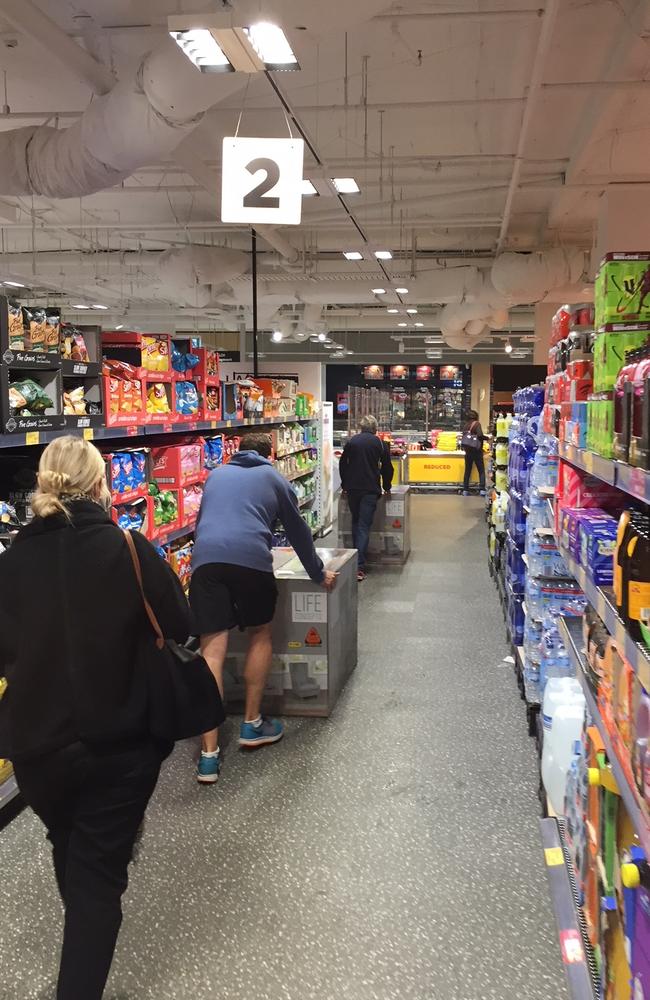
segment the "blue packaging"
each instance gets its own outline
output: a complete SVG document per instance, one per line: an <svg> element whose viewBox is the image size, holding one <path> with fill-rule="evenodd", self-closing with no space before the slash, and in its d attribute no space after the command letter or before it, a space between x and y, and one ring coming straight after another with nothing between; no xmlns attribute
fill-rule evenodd
<svg viewBox="0 0 650 1000"><path fill-rule="evenodd" d="M611 586L613 582L613 559L616 546L617 528L616 519L608 517L605 521L603 517L596 519L581 519L579 526L580 542L580 562L585 569L596 586Z"/></svg>

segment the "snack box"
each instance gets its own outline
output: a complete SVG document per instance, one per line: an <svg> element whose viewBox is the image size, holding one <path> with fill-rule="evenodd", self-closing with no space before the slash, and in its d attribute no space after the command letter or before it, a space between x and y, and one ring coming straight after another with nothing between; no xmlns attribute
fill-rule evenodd
<svg viewBox="0 0 650 1000"><path fill-rule="evenodd" d="M180 487L192 483L201 481L204 477L204 446L200 443L194 443L155 448L152 452L153 466L153 478L162 486Z"/></svg>
<svg viewBox="0 0 650 1000"><path fill-rule="evenodd" d="M154 521L152 500L149 495L113 503L111 510L111 518L120 528L139 531L151 540Z"/></svg>
<svg viewBox="0 0 650 1000"><path fill-rule="evenodd" d="M182 526L180 514L179 491L166 489L160 491L159 497L153 495L148 498L152 504L152 514L151 527L149 536L152 541L157 541L161 544L165 543L166 536ZM161 521L160 515L161 505L169 512L173 512L174 516Z"/></svg>
<svg viewBox="0 0 650 1000"><path fill-rule="evenodd" d="M139 379L122 379L111 376L103 375L101 379L103 395L103 404L106 426L135 426L146 422L145 398L143 381Z"/></svg>
<svg viewBox="0 0 650 1000"><path fill-rule="evenodd" d="M171 337L167 334L145 334L133 332L121 331L102 333L102 343L103 353L106 358L124 361L138 368L144 369L145 373L161 376L161 381L167 379L171 380L175 374L171 367Z"/></svg>
<svg viewBox="0 0 650 1000"><path fill-rule="evenodd" d="M174 410L174 387L171 383L155 380L144 382L145 418L144 422L148 424L170 424L182 421Z"/></svg>
<svg viewBox="0 0 650 1000"><path fill-rule="evenodd" d="M192 526L196 523L203 495L204 483L200 482L180 487L179 492L179 522L181 527Z"/></svg>
<svg viewBox="0 0 650 1000"><path fill-rule="evenodd" d="M237 383L224 381L222 384L222 420L238 420L243 419L243 400Z"/></svg>

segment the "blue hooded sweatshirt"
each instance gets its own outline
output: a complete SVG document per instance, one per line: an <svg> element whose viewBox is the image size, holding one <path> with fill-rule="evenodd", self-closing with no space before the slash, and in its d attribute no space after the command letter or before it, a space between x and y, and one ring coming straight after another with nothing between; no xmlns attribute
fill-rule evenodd
<svg viewBox="0 0 650 1000"><path fill-rule="evenodd" d="M312 581L322 583L324 576L323 562L316 553L311 532L300 513L295 492L287 481L273 466L271 462L253 450L236 453L229 463L212 471L207 480L197 523L192 562L192 570L208 563L226 563L267 572L273 572L272 550L274 522L280 520L291 544Z"/></svg>

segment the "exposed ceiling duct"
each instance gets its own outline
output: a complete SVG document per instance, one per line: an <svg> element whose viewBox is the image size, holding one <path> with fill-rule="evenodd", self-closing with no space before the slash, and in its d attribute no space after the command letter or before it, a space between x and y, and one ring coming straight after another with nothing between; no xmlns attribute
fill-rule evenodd
<svg viewBox="0 0 650 1000"><path fill-rule="evenodd" d="M159 258L158 273L161 280L160 296L183 305L188 305L203 308L215 300L230 280L246 273L249 267L249 256L243 252L226 248L203 246L193 246L165 251Z"/></svg>

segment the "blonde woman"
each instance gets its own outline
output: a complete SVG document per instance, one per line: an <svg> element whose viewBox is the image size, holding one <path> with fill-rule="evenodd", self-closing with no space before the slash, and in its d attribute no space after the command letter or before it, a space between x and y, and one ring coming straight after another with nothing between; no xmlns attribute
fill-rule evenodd
<svg viewBox="0 0 650 1000"><path fill-rule="evenodd" d="M57 1000L101 1000L122 919L121 902L135 838L158 778L161 763L171 747L154 744L147 731L145 684L137 668L139 645L149 627L123 533L111 522L104 460L94 445L71 435L56 439L44 450L39 465L38 486L32 502L34 520L22 530L8 552L0 556L0 676L6 675L9 687L0 705L0 754L13 760L18 784L26 801L44 822L53 848L54 869L66 912ZM135 532L134 539L142 568L145 591L167 637L185 641L189 631L189 608L177 578L144 537Z"/></svg>

